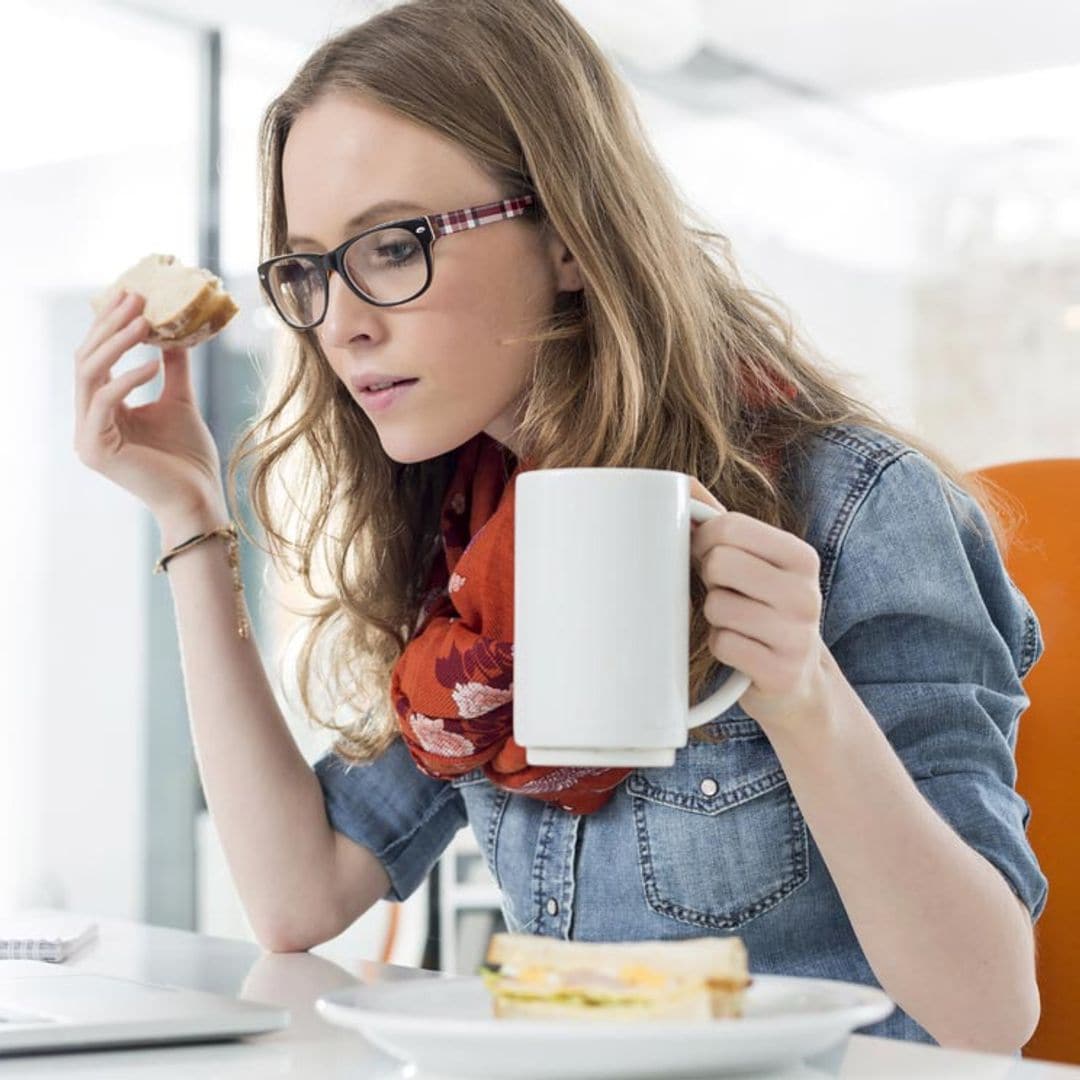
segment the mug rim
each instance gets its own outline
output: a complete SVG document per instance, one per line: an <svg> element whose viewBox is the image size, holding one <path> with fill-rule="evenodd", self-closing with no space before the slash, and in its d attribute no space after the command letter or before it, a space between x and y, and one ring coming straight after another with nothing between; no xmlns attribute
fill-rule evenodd
<svg viewBox="0 0 1080 1080"><path fill-rule="evenodd" d="M567 466L542 469L530 469L519 474L518 479L522 480L531 476L543 476L578 475L590 473L616 474L620 475L639 474L662 476L666 478L673 477L684 479L689 479L688 475L677 470L673 470L641 467L619 467L615 466L597 467L581 467Z"/></svg>

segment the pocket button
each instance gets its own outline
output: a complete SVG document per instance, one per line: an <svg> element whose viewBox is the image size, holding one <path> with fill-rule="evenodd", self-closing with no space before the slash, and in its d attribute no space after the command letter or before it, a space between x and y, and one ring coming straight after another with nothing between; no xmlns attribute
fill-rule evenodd
<svg viewBox="0 0 1080 1080"><path fill-rule="evenodd" d="M699 786L703 795L710 798L716 795L719 789L719 786L716 780L712 778L704 778L701 782Z"/></svg>

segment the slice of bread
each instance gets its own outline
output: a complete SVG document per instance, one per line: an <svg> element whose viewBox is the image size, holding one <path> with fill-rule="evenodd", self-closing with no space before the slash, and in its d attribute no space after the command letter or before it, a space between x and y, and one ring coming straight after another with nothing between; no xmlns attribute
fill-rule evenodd
<svg viewBox="0 0 1080 1080"><path fill-rule="evenodd" d="M737 987L749 983L747 950L741 938L713 936L679 939L618 942L593 942L571 941L531 934L495 933L490 939L486 960L488 964L525 966L540 965L558 971L584 968L616 974L627 965L645 965L670 974L698 976L715 983L729 983Z"/></svg>
<svg viewBox="0 0 1080 1080"><path fill-rule="evenodd" d="M220 279L208 270L184 266L172 255L150 254L125 271L107 288L91 300L92 308L100 315L122 288L146 298L143 313L152 328L144 343L170 348L190 347L207 340L219 332L239 310L231 295L225 290Z"/></svg>
<svg viewBox="0 0 1080 1080"><path fill-rule="evenodd" d="M578 1001L565 1001L556 999L528 998L506 995L494 997L492 1001L493 1015L499 1019L537 1019L568 1020L603 1023L610 1022L672 1021L681 1022L707 1021L716 1018L710 1007L708 994L704 990L694 994L683 994L671 1000L653 999L633 1003L613 1001L588 1005Z"/></svg>

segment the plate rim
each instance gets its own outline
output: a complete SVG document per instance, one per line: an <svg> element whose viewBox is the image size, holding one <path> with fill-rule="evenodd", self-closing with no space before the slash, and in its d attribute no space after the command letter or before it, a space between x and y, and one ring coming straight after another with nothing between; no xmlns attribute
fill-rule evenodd
<svg viewBox="0 0 1080 1080"><path fill-rule="evenodd" d="M731 1021L649 1021L647 1026L629 1026L623 1021L592 1021L587 1024L555 1019L498 1019L490 1015L471 1017L440 1017L399 1010L372 1008L335 999L361 991L373 993L391 986L400 993L422 988L428 979L385 984L359 983L319 995L315 1002L316 1011L328 1021L363 1031L372 1027L384 1032L400 1032L422 1023L427 1035L441 1034L492 1038L530 1036L571 1040L647 1031L650 1037L662 1036L712 1041L777 1027L779 1021L785 1032L795 1034L803 1030L819 1031L825 1024L850 1031L887 1018L898 1006L883 990L868 984L810 976L751 973L753 980L793 987L808 983L840 989L852 995L852 1002L832 1009L774 1015L741 1017ZM467 983L474 989L482 985L481 977L464 975L438 980L445 986L447 981Z"/></svg>

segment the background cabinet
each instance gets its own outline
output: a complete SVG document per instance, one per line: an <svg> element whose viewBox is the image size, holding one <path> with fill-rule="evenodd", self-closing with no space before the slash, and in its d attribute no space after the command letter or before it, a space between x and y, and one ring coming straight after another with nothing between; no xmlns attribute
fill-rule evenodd
<svg viewBox="0 0 1080 1080"><path fill-rule="evenodd" d="M475 974L485 955L491 934L505 929L500 893L470 828L464 828L458 832L440 859L438 871L439 937L439 967L444 972L466 975Z"/></svg>

